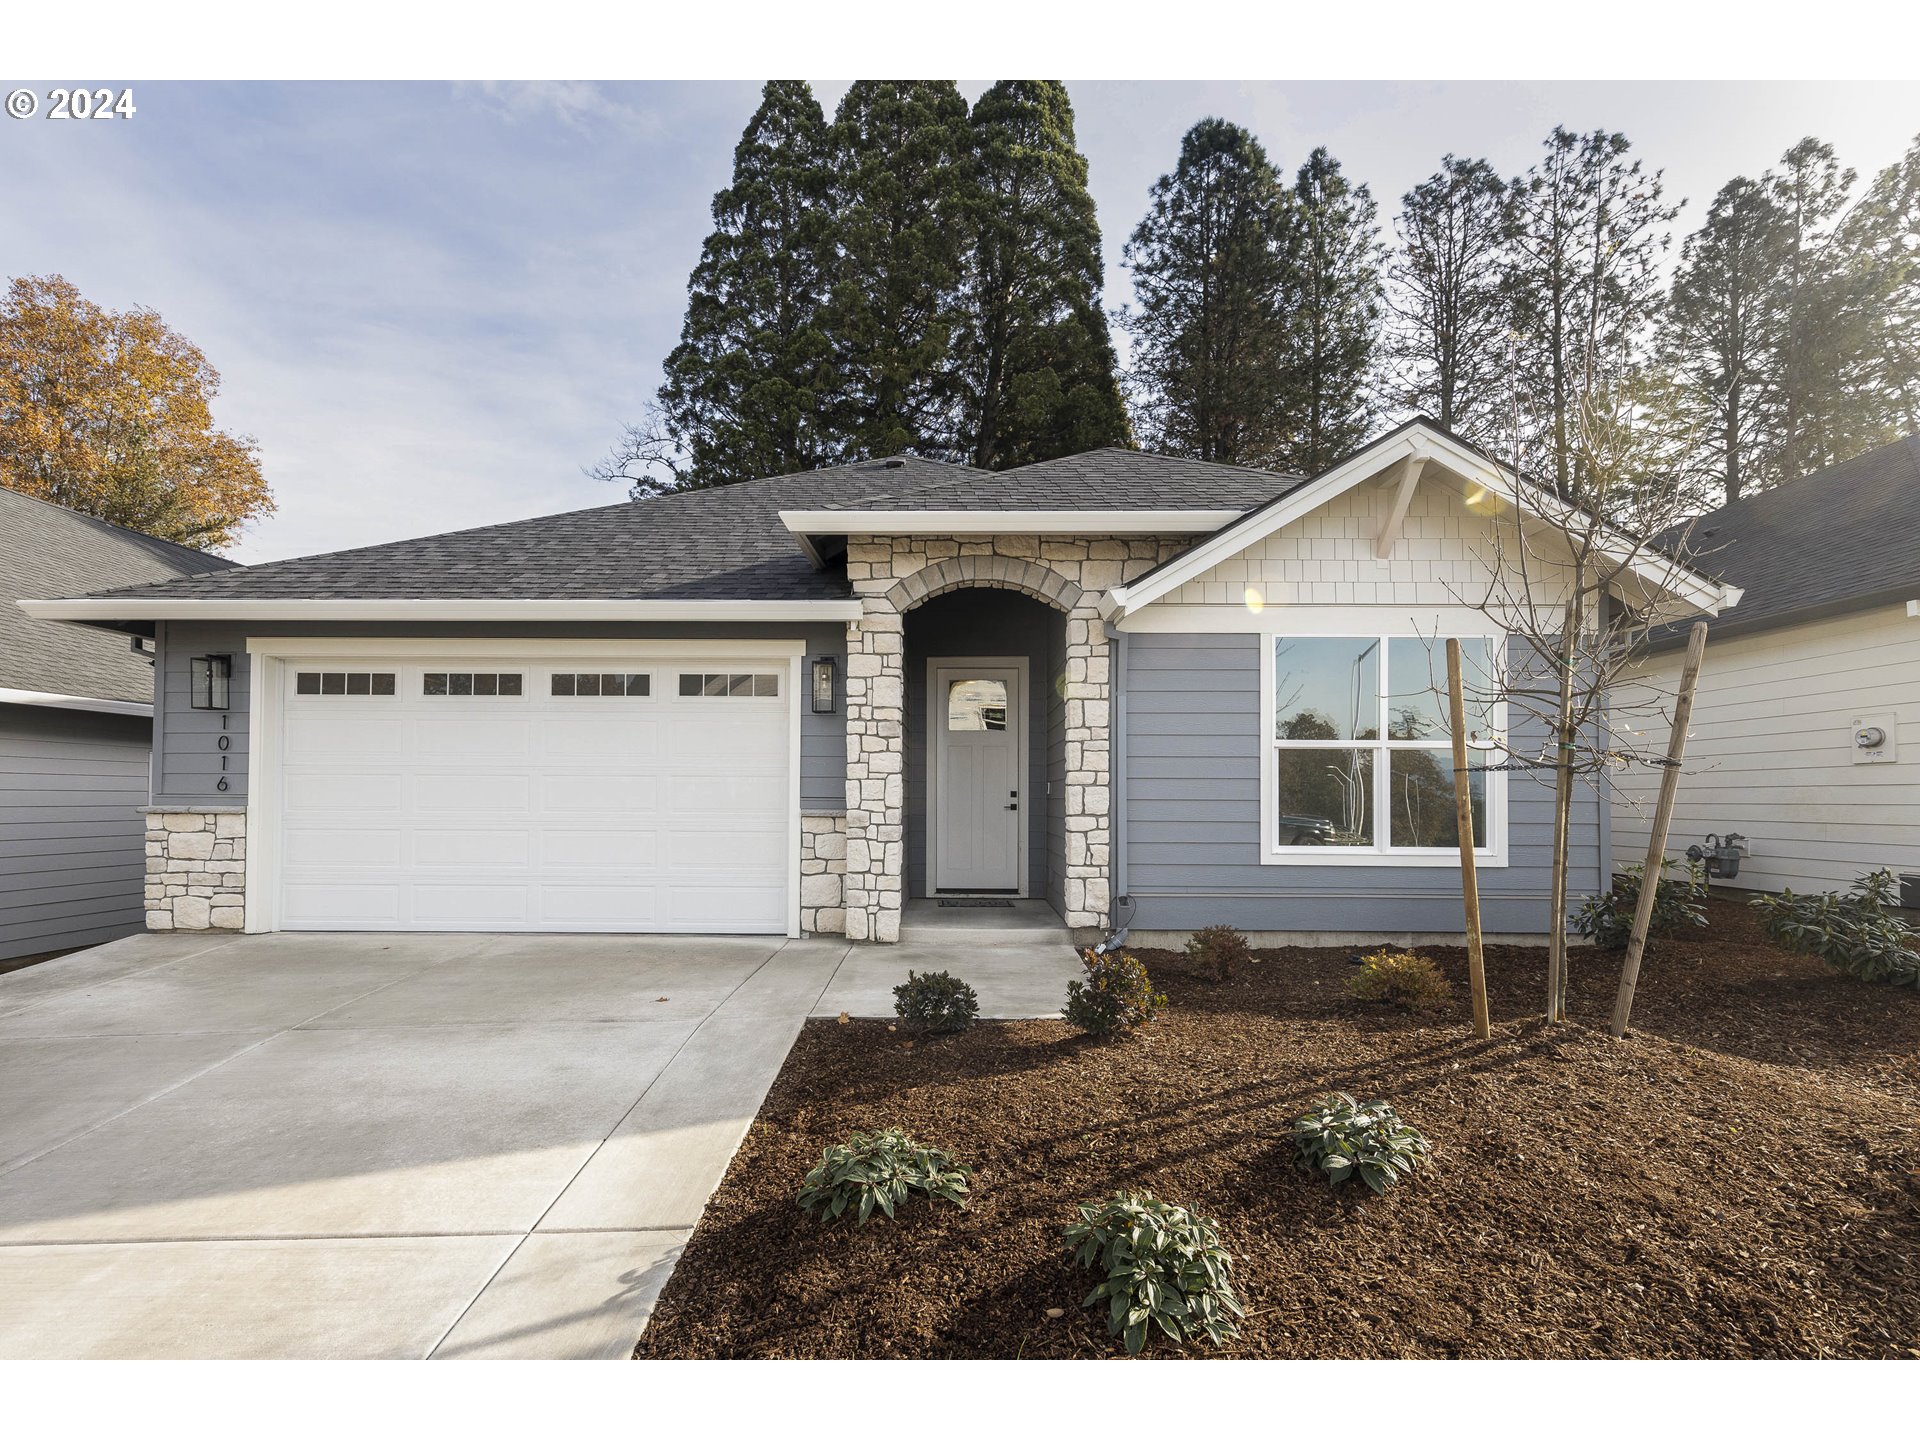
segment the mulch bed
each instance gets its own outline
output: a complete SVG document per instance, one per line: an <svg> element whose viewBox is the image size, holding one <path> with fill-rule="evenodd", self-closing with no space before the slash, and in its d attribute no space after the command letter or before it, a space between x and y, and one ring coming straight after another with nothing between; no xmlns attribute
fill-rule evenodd
<svg viewBox="0 0 1920 1440"><path fill-rule="evenodd" d="M1455 1014L1415 1018L1363 1005L1346 995L1350 950L1260 951L1262 963L1218 987L1184 973L1181 956L1142 953L1173 1003L1162 1021L1116 1042L1087 1041L1061 1022L983 1023L961 1037L916 1040L880 1021L809 1022L670 1281L636 1354L640 1357L1100 1357L1123 1353L1099 1314L1079 1307L1094 1279L1074 1267L1059 1235L1080 1200L1145 1186L1218 1221L1249 1316L1235 1345L1186 1353L1265 1357L1920 1357L1920 995L1851 980L1767 944L1737 902L1715 899L1712 928L1650 955L1627 1044L1605 1036L1619 962L1586 949L1573 954L1572 1024L1548 1027L1534 1015L1543 990L1544 952L1497 946L1488 953L1494 1037L1476 1043L1465 1020L1463 950L1429 948L1462 997ZM971 1207L917 1201L894 1222L825 1225L797 1210L793 1192L827 1143L897 1123L975 1167ZM1332 1088L1388 1100L1435 1143L1434 1165L1380 1198L1297 1173L1286 1134L1291 1119Z"/></svg>

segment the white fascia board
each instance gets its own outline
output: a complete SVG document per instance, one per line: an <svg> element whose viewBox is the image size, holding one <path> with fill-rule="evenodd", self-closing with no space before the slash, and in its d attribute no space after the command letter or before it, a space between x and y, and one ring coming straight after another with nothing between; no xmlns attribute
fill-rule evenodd
<svg viewBox="0 0 1920 1440"><path fill-rule="evenodd" d="M782 525L798 537L809 535L940 535L985 534L1114 535L1213 532L1239 518L1244 512L1232 509L1181 509L1173 510L907 510L780 511Z"/></svg>
<svg viewBox="0 0 1920 1440"><path fill-rule="evenodd" d="M165 619L219 621L509 621L622 622L626 621L769 622L846 621L860 618L863 609L859 600L437 599L131 599L89 598L17 601L23 612L36 619L85 622Z"/></svg>
<svg viewBox="0 0 1920 1440"><path fill-rule="evenodd" d="M1115 587L1108 600L1115 614L1133 614L1224 560L1229 559L1403 459L1435 460L1445 470L1473 481L1535 520L1551 525L1557 522L1541 510L1531 487L1521 484L1511 471L1446 436L1422 427L1412 429L1377 447L1367 449L1262 512L1250 522L1203 541L1154 574L1131 586ZM1704 614L1715 615L1737 603L1742 591L1641 552L1627 536L1603 536L1603 556L1622 562L1637 579L1659 591L1675 595Z"/></svg>
<svg viewBox="0 0 1920 1440"><path fill-rule="evenodd" d="M0 687L0 704L16 704L150 718L153 712L152 703L124 701Z"/></svg>

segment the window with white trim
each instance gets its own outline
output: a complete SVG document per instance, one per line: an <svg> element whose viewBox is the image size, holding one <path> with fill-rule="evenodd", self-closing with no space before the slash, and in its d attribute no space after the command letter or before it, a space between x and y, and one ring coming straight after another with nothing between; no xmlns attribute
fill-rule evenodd
<svg viewBox="0 0 1920 1440"><path fill-rule="evenodd" d="M1422 636L1268 636L1272 649L1267 713L1270 754L1262 809L1267 860L1323 863L1331 859L1434 864L1458 857L1458 826L1447 696L1445 642ZM1503 718L1495 697L1494 638L1461 637L1471 767L1494 763L1498 753L1491 748ZM1475 768L1468 773L1476 853L1490 858L1504 854L1504 773Z"/></svg>

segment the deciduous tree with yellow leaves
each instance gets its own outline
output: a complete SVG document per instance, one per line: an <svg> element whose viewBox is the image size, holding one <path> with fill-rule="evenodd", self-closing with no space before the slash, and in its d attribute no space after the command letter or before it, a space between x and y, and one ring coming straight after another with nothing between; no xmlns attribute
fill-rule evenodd
<svg viewBox="0 0 1920 1440"><path fill-rule="evenodd" d="M15 277L0 304L0 484L120 525L197 548L216 549L232 543L246 522L272 512L274 505L260 466L257 441L215 428L210 406L221 379L201 351L148 308L110 311L88 300L62 276Z"/></svg>

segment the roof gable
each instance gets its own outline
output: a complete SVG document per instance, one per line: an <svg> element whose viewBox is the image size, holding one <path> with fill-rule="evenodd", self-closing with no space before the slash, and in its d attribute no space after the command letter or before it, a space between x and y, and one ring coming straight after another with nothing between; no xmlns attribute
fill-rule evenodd
<svg viewBox="0 0 1920 1440"><path fill-rule="evenodd" d="M1422 416L1394 429L1320 474L1284 492L1144 576L1112 592L1113 612L1126 616L1159 601L1210 570L1364 484L1376 481L1395 496L1377 517L1376 554L1384 560L1394 552L1402 523L1418 487L1445 474L1485 500L1513 507L1539 523L1556 526L1553 510L1566 508L1535 485ZM1712 613L1739 600L1739 591L1677 566L1622 533L1606 532L1602 548L1642 587L1678 598L1696 610Z"/></svg>

